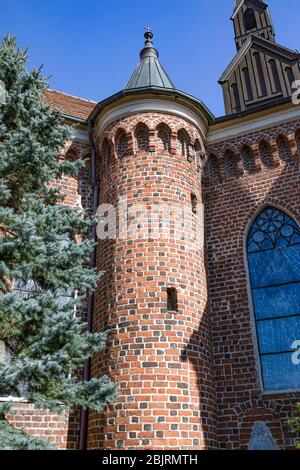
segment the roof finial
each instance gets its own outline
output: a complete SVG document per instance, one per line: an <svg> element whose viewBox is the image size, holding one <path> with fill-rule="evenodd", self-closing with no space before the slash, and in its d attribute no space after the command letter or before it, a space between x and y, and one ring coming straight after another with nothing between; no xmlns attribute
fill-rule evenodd
<svg viewBox="0 0 300 470"><path fill-rule="evenodd" d="M143 49L140 54L140 58L142 59L146 57L149 57L158 58L159 55L157 50L154 48L152 38L153 40L153 31L151 27L146 25L145 30L144 36L145 40L145 45Z"/></svg>
<svg viewBox="0 0 300 470"><path fill-rule="evenodd" d="M144 33L145 41L145 47L153 47L153 41L152 43L153 35L153 31L151 27L149 26L147 26L143 29L145 29L145 35Z"/></svg>

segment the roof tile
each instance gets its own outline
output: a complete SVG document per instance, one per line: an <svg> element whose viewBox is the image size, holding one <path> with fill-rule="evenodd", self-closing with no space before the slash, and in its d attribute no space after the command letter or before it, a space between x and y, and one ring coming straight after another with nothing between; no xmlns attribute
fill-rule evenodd
<svg viewBox="0 0 300 470"><path fill-rule="evenodd" d="M45 101L50 105L60 110L64 115L85 120L87 120L89 116L94 109L97 103L93 101L87 100L80 98L61 92L55 90L47 89L44 95Z"/></svg>

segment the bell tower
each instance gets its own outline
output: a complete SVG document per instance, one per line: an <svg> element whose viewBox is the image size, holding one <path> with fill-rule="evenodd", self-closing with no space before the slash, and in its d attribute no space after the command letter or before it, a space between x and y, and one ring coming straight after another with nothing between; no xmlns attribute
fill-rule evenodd
<svg viewBox="0 0 300 470"><path fill-rule="evenodd" d="M267 104L275 104L291 98L294 87L294 82L300 78L300 56L298 52L279 45L275 41L275 33L268 5L264 1L254 0L236 0L232 20L234 25L237 53L224 72L219 80L223 90L226 115L242 113L246 111L263 107Z"/></svg>
<svg viewBox="0 0 300 470"><path fill-rule="evenodd" d="M241 48L250 34L255 34L274 43L275 41L275 33L268 5L265 2L257 0L235 0L235 7L232 18L231 18L234 24L235 39L237 50Z"/></svg>

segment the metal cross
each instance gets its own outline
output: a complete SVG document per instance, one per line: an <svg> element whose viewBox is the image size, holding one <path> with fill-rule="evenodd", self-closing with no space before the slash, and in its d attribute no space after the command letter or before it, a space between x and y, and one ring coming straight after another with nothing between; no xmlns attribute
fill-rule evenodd
<svg viewBox="0 0 300 470"><path fill-rule="evenodd" d="M145 29L147 33L153 33L153 31L151 27L149 26L147 26L143 29Z"/></svg>

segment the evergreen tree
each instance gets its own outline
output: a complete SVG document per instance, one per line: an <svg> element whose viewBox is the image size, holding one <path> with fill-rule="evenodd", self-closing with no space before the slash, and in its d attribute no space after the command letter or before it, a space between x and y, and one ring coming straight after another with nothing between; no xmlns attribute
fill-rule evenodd
<svg viewBox="0 0 300 470"><path fill-rule="evenodd" d="M89 292L95 288L99 274L88 266L94 243L87 238L91 228L96 219L86 218L80 209L68 207L63 203L64 197L60 187L51 184L60 180L63 175L76 176L84 162L58 161L58 155L66 140L71 139L71 129L65 125L59 112L48 106L42 99L47 84L42 75L41 69L26 72L27 53L17 48L15 37L6 36L0 47L0 79L5 85L6 91L5 102L0 103L0 343L5 346L6 358L0 365L0 396L24 397L36 406L51 410L59 410L77 405L99 411L114 399L115 387L106 376L86 382L80 379L76 373L90 356L104 348L106 343L106 333L89 334L86 325L74 312L76 308L82 305ZM13 428L5 420L5 408L0 411L0 448L43 448L43 444ZM76 243L75 236L81 236L82 242Z"/></svg>
<svg viewBox="0 0 300 470"><path fill-rule="evenodd" d="M288 425L289 423L293 428L293 432L298 434L299 436L300 432L300 403L298 403L297 406L297 408L299 416L288 421ZM299 451L300 449L300 442L299 440L296 444L296 447Z"/></svg>

